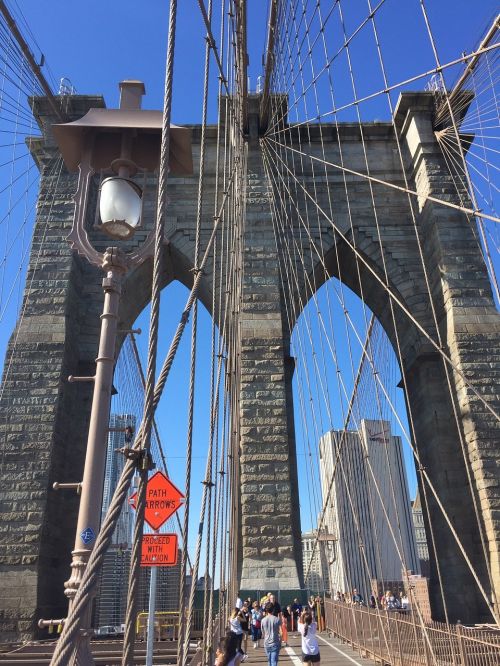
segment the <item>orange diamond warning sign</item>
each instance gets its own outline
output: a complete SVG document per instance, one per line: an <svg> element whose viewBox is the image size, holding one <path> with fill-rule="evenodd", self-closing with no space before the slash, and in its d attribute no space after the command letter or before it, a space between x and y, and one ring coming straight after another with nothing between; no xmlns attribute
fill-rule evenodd
<svg viewBox="0 0 500 666"><path fill-rule="evenodd" d="M143 535L142 541L141 560L141 566L172 566L177 564L178 551L177 544L177 534L151 534Z"/></svg>
<svg viewBox="0 0 500 666"><path fill-rule="evenodd" d="M159 529L181 506L184 496L178 488L159 470L149 480L147 484L146 493L145 521L155 530ZM137 493L134 493L129 499L130 506L134 509L136 508L136 499Z"/></svg>

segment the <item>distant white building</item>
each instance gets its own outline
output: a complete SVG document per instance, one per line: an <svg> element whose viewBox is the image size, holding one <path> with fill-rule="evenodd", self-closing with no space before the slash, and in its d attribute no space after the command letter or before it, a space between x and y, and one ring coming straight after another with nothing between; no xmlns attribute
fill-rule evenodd
<svg viewBox="0 0 500 666"><path fill-rule="evenodd" d="M406 473L402 453L401 438L391 434L389 421L362 420L360 431L331 431L320 439L320 467L323 502L328 498L325 530L335 537L330 567L330 581L332 592L339 591L351 594L356 587L367 601L372 592L370 580L391 581L400 580L402 568L420 573L419 563L416 549Z"/></svg>
<svg viewBox="0 0 500 666"><path fill-rule="evenodd" d="M418 490L415 499L411 504L413 522L416 540L416 546L422 575L429 577L429 552L425 529L423 514L419 491Z"/></svg>
<svg viewBox="0 0 500 666"><path fill-rule="evenodd" d="M328 552L332 545L323 540L317 540L317 530L313 530L302 534L303 567L305 586L310 592L321 593L330 590L329 582L328 561Z"/></svg>

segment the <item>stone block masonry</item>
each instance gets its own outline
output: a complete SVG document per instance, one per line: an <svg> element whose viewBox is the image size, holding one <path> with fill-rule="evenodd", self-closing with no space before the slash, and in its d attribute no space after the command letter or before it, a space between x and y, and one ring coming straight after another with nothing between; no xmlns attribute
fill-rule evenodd
<svg viewBox="0 0 500 666"><path fill-rule="evenodd" d="M400 347L415 431L414 443L490 599L500 595L500 469L498 465L498 422L470 390L472 385L499 413L500 360L500 319L493 303L481 254L464 216L424 202L425 192L443 190L451 199L454 195L432 131L429 95L405 94L396 115L409 179L422 189L416 223L421 239L443 344L458 370L447 374L439 355L406 315L396 308L397 337L386 292L367 270L325 217L318 214L306 239L301 223L307 217L305 201L297 201L297 215L288 214L286 224L296 242L307 244L302 254L308 276L288 286L293 312L285 310L270 203L271 185L266 179L258 137L250 137L247 146L247 195L245 220L239 220L243 233L242 297L232 325L238 336L239 356L232 361L237 371L238 414L232 414L238 455L236 502L233 523L237 585L240 589L290 591L302 587L301 539L292 391L294 360L290 358L290 334L303 306L329 276L335 276L360 295L382 323L395 348ZM0 441L3 448L0 487L0 633L3 640L33 638L39 617L63 617L67 609L62 585L68 576L79 499L72 492L52 492L53 481L81 481L92 388L87 384L67 384L67 375L93 375L98 341L102 275L72 253L66 241L72 219L76 177L63 171L57 178L53 170L56 149L49 130L53 119L44 98L35 100L35 114L45 134L31 146L42 174L37 219L21 318L11 338L5 364L0 409ZM296 177L315 195L323 212L333 203L332 219L382 279L380 236L391 289L433 337L436 333L407 196L379 185L373 188L377 220L367 182L330 170L327 177L304 158ZM190 177L170 177L163 286L176 279L191 287L198 173ZM471 621L489 619L489 611L440 512L431 501L429 509L435 523L434 536L450 620ZM325 127L322 138L316 124L307 128L308 151L338 163L340 139L345 162L361 171L359 127L348 125ZM370 164L380 176L401 184L393 124L365 125ZM119 328L129 329L150 298L151 266L149 262L126 277L121 304ZM207 173L202 238L206 239L213 222L214 173ZM67 98L71 117L77 118L104 102L98 97L76 96ZM431 553L430 594L434 618L442 619L437 567ZM215 169L217 129L208 127L207 166ZM212 301L211 266L207 267L199 297L209 309ZM194 163L200 142L200 127L192 126ZM151 226L155 205L150 200L143 235ZM304 127L301 137L291 131L287 139L304 147ZM310 248L321 243L325 265ZM93 232L93 240L102 248L107 240ZM479 526L472 505L473 494L479 509Z"/></svg>
<svg viewBox="0 0 500 666"><path fill-rule="evenodd" d="M239 443L242 559L238 569L240 589L249 590L295 590L303 587L302 574L300 517L291 384L292 377L289 344L290 338L277 258L276 242L271 214L269 185L263 168L261 151L257 141L249 141L247 158L247 191L244 233L243 280L239 317L240 353L240 396Z"/></svg>

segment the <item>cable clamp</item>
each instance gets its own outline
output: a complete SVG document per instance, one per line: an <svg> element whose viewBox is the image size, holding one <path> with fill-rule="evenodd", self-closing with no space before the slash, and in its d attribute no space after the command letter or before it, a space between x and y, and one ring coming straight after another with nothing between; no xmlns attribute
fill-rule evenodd
<svg viewBox="0 0 500 666"><path fill-rule="evenodd" d="M210 480L205 480L201 482L204 485L210 488L214 487L215 485L215 483Z"/></svg>
<svg viewBox="0 0 500 666"><path fill-rule="evenodd" d="M132 334L139 335L142 333L142 329L140 328L136 328L138 329L118 329L117 333L128 334Z"/></svg>
<svg viewBox="0 0 500 666"><path fill-rule="evenodd" d="M148 449L136 449L129 447L124 447L116 450L117 452L122 453L127 460L133 460L137 468L141 471L150 471L156 467L156 466Z"/></svg>

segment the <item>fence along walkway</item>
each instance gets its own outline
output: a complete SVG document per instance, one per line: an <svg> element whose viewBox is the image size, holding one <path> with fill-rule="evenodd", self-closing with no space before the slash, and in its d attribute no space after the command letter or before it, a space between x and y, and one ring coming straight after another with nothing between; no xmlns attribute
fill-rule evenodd
<svg viewBox="0 0 500 666"><path fill-rule="evenodd" d="M447 625L436 621L423 625L409 614L404 616L396 611L390 612L326 601L325 608L327 627L333 634L349 644L361 655L394 666L498 666L500 662L500 630L490 629L471 628L460 625Z"/></svg>

